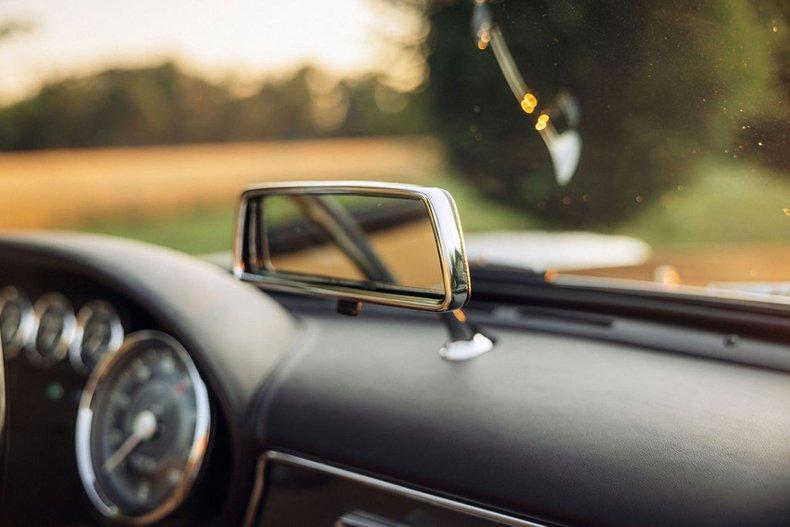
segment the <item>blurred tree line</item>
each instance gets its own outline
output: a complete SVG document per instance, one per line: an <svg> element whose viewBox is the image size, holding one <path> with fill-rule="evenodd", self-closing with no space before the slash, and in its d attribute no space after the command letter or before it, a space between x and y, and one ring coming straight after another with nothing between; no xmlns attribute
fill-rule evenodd
<svg viewBox="0 0 790 527"><path fill-rule="evenodd" d="M558 186L552 173L549 155L534 128L537 114L526 116L509 90L490 48L479 51L471 26L473 1L435 2L427 7L431 30L429 49L431 110L440 135L445 140L453 166L481 191L557 225L576 227L615 223L689 183L702 156L755 161L786 171L790 168L790 43L787 24L790 4L782 0L756 2L709 0L690 2L659 0L535 0L491 2L490 6L525 80L547 107L562 89L569 90L580 103L582 117L578 129L584 142L578 171L568 186Z"/></svg>
<svg viewBox="0 0 790 527"><path fill-rule="evenodd" d="M168 62L157 66L129 69L112 69L92 75L50 82L29 98L0 109L0 150L194 143L381 134L407 134L425 132L425 114L417 94L401 93L389 88L375 76L338 80L308 66L284 78L265 82L248 94L236 95L232 86L216 84L187 73L174 63Z"/></svg>

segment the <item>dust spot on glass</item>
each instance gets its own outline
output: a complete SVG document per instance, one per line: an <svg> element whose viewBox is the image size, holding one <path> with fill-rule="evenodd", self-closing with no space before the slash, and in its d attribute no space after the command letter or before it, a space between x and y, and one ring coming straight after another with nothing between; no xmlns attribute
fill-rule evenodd
<svg viewBox="0 0 790 527"><path fill-rule="evenodd" d="M666 192L661 195L660 202L661 206L665 208L670 208L676 205L678 201L678 199L676 195L670 192Z"/></svg>

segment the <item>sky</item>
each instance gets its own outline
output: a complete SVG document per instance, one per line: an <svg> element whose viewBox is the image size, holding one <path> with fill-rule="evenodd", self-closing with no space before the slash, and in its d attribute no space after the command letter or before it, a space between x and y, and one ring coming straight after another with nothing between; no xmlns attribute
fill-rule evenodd
<svg viewBox="0 0 790 527"><path fill-rule="evenodd" d="M111 65L140 65L174 58L189 68L216 81L232 77L242 80L259 78L266 74L284 73L308 62L340 74L353 74L380 68L382 47L377 37L384 32L403 31L409 21L385 10L393 9L373 0L0 0L0 23L13 19L30 22L33 30L0 41L0 101L9 102L29 94L45 80L100 70Z"/></svg>

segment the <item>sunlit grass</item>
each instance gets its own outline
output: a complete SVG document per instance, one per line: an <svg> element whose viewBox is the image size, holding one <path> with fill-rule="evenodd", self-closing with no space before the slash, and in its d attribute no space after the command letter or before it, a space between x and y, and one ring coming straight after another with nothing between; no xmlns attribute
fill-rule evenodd
<svg viewBox="0 0 790 527"><path fill-rule="evenodd" d="M231 250L235 210L235 204L229 203L225 205L206 207L173 215L114 218L101 219L79 226L79 230L139 240L171 248L191 254L198 254Z"/></svg>
<svg viewBox="0 0 790 527"><path fill-rule="evenodd" d="M134 239L168 247L192 254L208 253L229 250L232 243L235 203L229 203L217 206L208 206L178 214L167 214L160 216L140 216L97 219L76 227L80 230ZM465 232L496 229L524 230L534 226L534 222L527 216L500 204L480 197L469 185L448 174L429 178L425 183L447 189L455 197Z"/></svg>
<svg viewBox="0 0 790 527"><path fill-rule="evenodd" d="M701 164L695 182L681 190L669 191L657 199L640 216L620 227L617 232L642 239L653 245L670 246L703 243L715 243L774 241L790 242L790 219L783 210L790 206L790 181L780 175L753 166L710 162Z"/></svg>
<svg viewBox="0 0 790 527"><path fill-rule="evenodd" d="M681 190L670 191L647 206L643 214L612 232L637 237L654 246L679 247L690 244L720 242L782 241L790 242L790 219L783 210L790 206L790 183L771 173L745 165L728 165L709 162L700 166L700 174L696 182ZM131 238L169 247L192 254L198 254L225 251L231 249L235 203L229 203L155 217L141 216L101 219L79 226L81 230ZM521 211L481 197L473 188L456 176L444 174L428 178L425 183L447 189L455 198L465 232L492 230L517 230L540 229L540 223Z"/></svg>

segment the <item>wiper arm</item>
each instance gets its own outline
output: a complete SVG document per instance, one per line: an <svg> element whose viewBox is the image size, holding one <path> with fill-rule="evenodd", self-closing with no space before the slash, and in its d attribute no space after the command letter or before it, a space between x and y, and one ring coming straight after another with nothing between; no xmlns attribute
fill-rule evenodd
<svg viewBox="0 0 790 527"><path fill-rule="evenodd" d="M563 90L557 96L554 102L549 106L540 110L534 126L544 142L550 154L557 182L561 185L567 184L576 171L581 153L581 138L574 128L578 123L580 114L579 105L570 93ZM520 72L498 25L494 23L491 11L485 0L474 0L475 7L473 12L472 25L478 48L484 50L491 46L500 69L522 110L527 114L532 114L538 109L539 103L537 96L531 91ZM570 129L559 134L551 118L551 114L558 111L563 114Z"/></svg>
<svg viewBox="0 0 790 527"><path fill-rule="evenodd" d="M494 24L490 9L484 0L475 0L475 7L472 20L473 30L477 39L477 45L480 50L485 50L490 44L498 64L513 94L525 112L529 114L533 113L538 103L537 98L530 90L517 67L499 26Z"/></svg>

